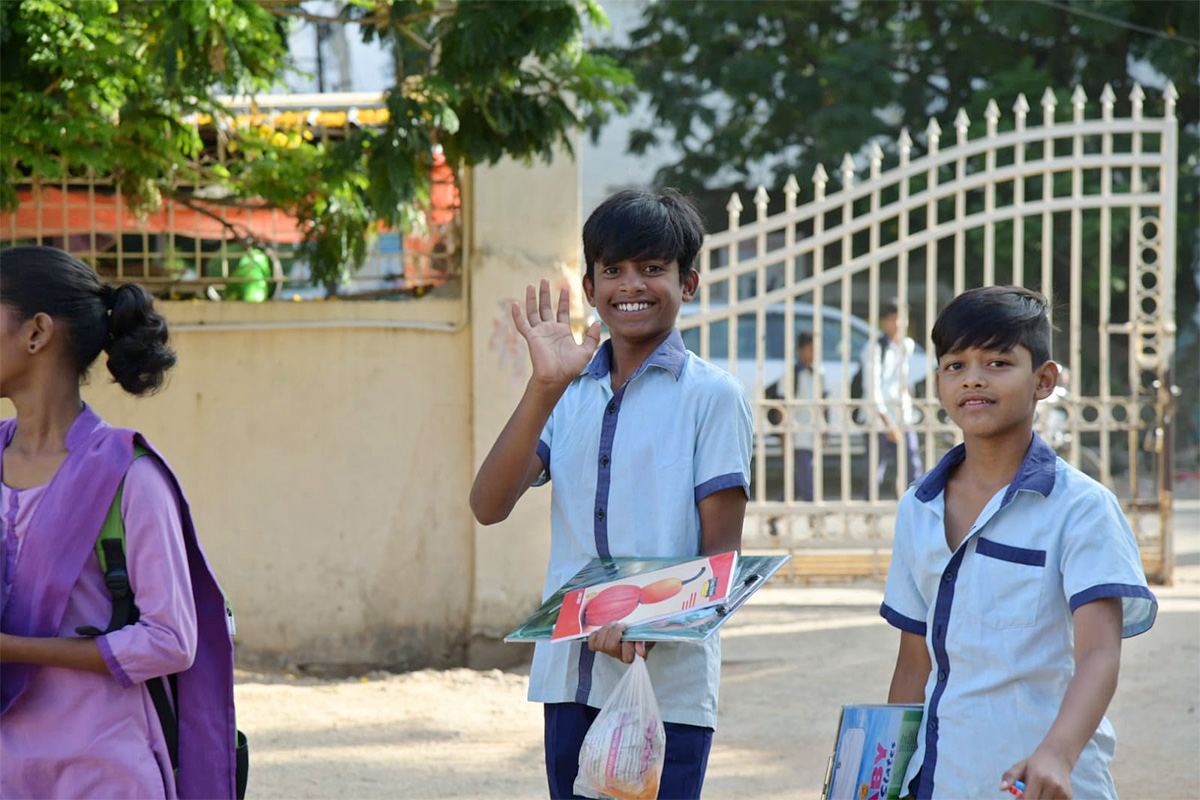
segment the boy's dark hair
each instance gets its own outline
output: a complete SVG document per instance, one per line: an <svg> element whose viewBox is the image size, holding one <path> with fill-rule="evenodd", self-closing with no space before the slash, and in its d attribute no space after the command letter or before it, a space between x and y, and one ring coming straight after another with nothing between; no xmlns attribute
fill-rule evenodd
<svg viewBox="0 0 1200 800"><path fill-rule="evenodd" d="M582 235L585 260L585 276L594 281L594 264L612 264L631 259L659 259L678 262L681 282L694 267L694 262L702 243L705 231L700 215L691 201L672 188L656 192L644 189L629 189L612 195L593 211L583 227Z"/></svg>
<svg viewBox="0 0 1200 800"><path fill-rule="evenodd" d="M939 315L933 327L931 335L937 359L948 353L974 348L1009 351L1020 344L1030 351L1034 370L1051 359L1050 343L1052 326L1049 321L1047 300L1040 292L1017 286L989 286L969 290L954 298Z"/></svg>
<svg viewBox="0 0 1200 800"><path fill-rule="evenodd" d="M900 302L899 298L894 297L883 301L880 307L879 314L880 319L900 313L902 309L908 311L908 305Z"/></svg>
<svg viewBox="0 0 1200 800"><path fill-rule="evenodd" d="M806 346L812 345L814 342L813 334L809 331L802 331L797 335L796 348L799 349Z"/></svg>
<svg viewBox="0 0 1200 800"><path fill-rule="evenodd" d="M91 267L64 251L48 246L23 246L0 251L0 302L14 310L23 322L42 312L64 324L67 341L81 381L101 352L108 352L107 366L114 379L125 391L138 395L150 394L161 387L165 373L177 360L169 345L166 320L153 309L153 296L138 284L127 283L115 288L105 283Z"/></svg>

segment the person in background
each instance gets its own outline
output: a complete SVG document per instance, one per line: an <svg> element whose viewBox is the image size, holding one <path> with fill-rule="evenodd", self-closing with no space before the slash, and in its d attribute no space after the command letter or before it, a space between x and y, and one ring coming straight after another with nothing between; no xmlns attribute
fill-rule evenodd
<svg viewBox="0 0 1200 800"><path fill-rule="evenodd" d="M878 462L874 480L881 490L885 487L888 470L893 464L897 470L899 485L906 486L922 474L923 468L916 431L910 427L917 422L909 386L913 376L907 374L916 346L915 341L907 335L908 308L897 299L890 299L880 309L880 326L882 334L877 342L871 342L864 348L861 358L866 396L871 402L885 430L878 435Z"/></svg>

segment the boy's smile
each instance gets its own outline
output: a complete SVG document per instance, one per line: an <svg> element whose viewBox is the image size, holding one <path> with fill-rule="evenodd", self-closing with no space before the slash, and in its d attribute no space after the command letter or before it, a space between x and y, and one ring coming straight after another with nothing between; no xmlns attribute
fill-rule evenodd
<svg viewBox="0 0 1200 800"><path fill-rule="evenodd" d="M940 404L965 435L988 438L1019 430L1023 433L1032 423L1037 401L1044 399L1053 391L1057 381L1057 370L1052 361L1033 369L1031 352L1020 344L1008 351L974 348L944 354L940 359L935 379Z"/></svg>
<svg viewBox="0 0 1200 800"><path fill-rule="evenodd" d="M613 339L627 343L659 344L674 329L681 303L692 299L698 284L698 275L693 269L681 282L678 262L659 259L627 259L611 264L595 264L594 279L584 278L584 287L587 299L607 326Z"/></svg>

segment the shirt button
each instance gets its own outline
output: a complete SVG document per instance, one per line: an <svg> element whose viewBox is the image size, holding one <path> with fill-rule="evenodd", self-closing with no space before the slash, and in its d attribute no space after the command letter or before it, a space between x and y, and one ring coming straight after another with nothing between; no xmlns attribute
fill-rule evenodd
<svg viewBox="0 0 1200 800"><path fill-rule="evenodd" d="M930 720L928 723L928 729L933 732L937 732L937 724L936 720Z"/></svg>
<svg viewBox="0 0 1200 800"><path fill-rule="evenodd" d="M954 581L955 576L952 571L948 571L943 574L943 579L946 583L950 583Z"/></svg>
<svg viewBox="0 0 1200 800"><path fill-rule="evenodd" d="M616 413L616 405L614 401L608 405L607 410L607 414L612 414Z"/></svg>
<svg viewBox="0 0 1200 800"><path fill-rule="evenodd" d="M605 515L604 510L602 509L597 509L596 514L597 519L603 520Z"/></svg>
<svg viewBox="0 0 1200 800"><path fill-rule="evenodd" d="M600 464L603 466L607 466L609 463L609 457L606 455L602 455L600 458Z"/></svg>
<svg viewBox="0 0 1200 800"><path fill-rule="evenodd" d="M940 682L944 682L947 677L947 673L944 671L939 671L937 674L937 680Z"/></svg>

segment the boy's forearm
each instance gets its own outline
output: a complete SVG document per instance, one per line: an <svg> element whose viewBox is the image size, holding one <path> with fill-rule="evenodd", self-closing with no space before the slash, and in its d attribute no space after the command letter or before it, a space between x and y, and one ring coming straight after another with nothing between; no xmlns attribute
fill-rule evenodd
<svg viewBox="0 0 1200 800"><path fill-rule="evenodd" d="M477 519L485 525L501 521L507 517L531 481L531 473L537 460L537 445L542 431L555 405L565 389L541 385L531 380L516 408L478 471L470 494L470 505Z"/></svg>
<svg viewBox="0 0 1200 800"><path fill-rule="evenodd" d="M1057 718L1037 749L1048 749L1060 755L1073 766L1098 727L1116 690L1120 660L1120 647L1097 648L1087 652L1077 662L1075 674L1067 688Z"/></svg>
<svg viewBox="0 0 1200 800"><path fill-rule="evenodd" d="M918 634L902 631L900 645L888 695L888 703L909 703L924 704L925 687L932 667L924 637Z"/></svg>

